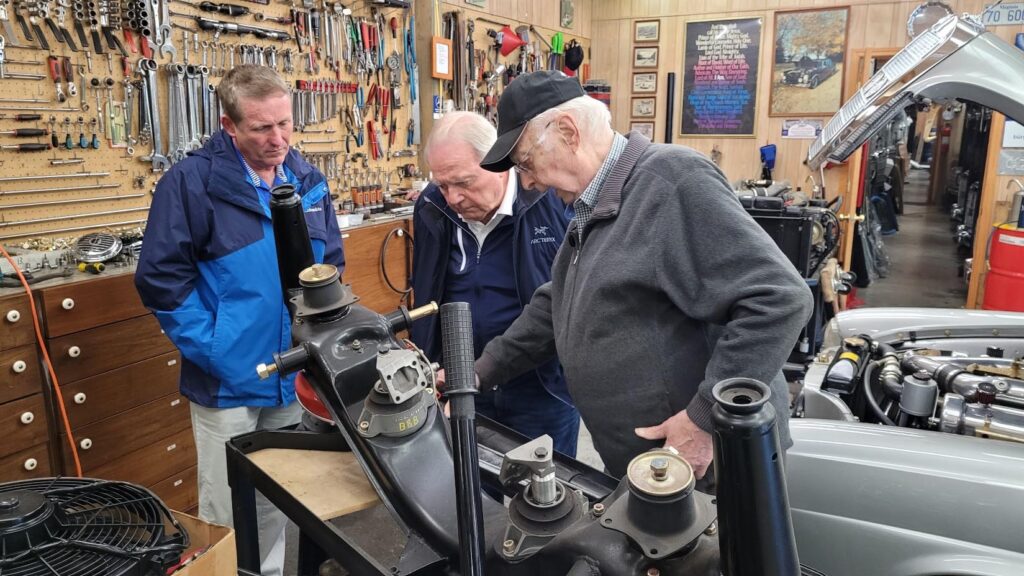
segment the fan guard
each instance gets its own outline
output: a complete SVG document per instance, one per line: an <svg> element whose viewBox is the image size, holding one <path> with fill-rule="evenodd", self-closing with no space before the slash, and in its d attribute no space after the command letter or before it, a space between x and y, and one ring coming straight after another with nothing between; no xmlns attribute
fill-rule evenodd
<svg viewBox="0 0 1024 576"><path fill-rule="evenodd" d="M163 503L149 490L135 484L93 479L65 478L44 478L0 484L0 573L4 576L148 576L162 574L177 563L189 543L187 532L180 526Z"/></svg>

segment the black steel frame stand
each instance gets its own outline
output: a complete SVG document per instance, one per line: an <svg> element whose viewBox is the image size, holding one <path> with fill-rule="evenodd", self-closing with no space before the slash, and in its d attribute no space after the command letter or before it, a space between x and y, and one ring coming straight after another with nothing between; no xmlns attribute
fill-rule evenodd
<svg viewBox="0 0 1024 576"><path fill-rule="evenodd" d="M347 447L342 435L311 432L283 431L257 431L231 439L227 444L227 475L232 494L234 525L239 569L256 574L260 573L259 535L256 508L256 490L261 493L299 527L299 576L318 576L320 563L334 557L354 576L392 576L392 572L377 561L334 525L319 518L250 459L246 455L261 450L271 448L330 451L346 451Z"/></svg>

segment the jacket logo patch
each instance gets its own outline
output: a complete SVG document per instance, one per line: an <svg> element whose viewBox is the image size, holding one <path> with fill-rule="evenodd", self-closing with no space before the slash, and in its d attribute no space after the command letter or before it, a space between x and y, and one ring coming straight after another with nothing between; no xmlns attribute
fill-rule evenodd
<svg viewBox="0 0 1024 576"><path fill-rule="evenodd" d="M323 208L318 205L314 205L316 206L310 206L312 207L306 209L304 212L308 213L317 212L322 212Z"/></svg>
<svg viewBox="0 0 1024 576"><path fill-rule="evenodd" d="M548 226L537 226L533 227L534 238L530 241L531 245L536 245L546 243L555 243L556 239L548 234L549 228Z"/></svg>

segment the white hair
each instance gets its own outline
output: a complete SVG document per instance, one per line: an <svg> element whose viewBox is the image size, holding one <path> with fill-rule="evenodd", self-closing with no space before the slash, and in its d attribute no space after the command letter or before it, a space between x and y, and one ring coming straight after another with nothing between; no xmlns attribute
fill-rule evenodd
<svg viewBox="0 0 1024 576"><path fill-rule="evenodd" d="M454 111L446 114L434 124L423 151L425 158L429 159L429 154L434 147L454 141L469 145L477 154L477 159L481 161L497 140L496 130L492 124L480 114L466 111Z"/></svg>
<svg viewBox="0 0 1024 576"><path fill-rule="evenodd" d="M539 125L546 124L556 115L563 112L571 114L578 124L583 139L589 139L603 135L612 130L611 125L611 115L607 106L601 102L589 96L585 95L570 100L543 112L530 121Z"/></svg>

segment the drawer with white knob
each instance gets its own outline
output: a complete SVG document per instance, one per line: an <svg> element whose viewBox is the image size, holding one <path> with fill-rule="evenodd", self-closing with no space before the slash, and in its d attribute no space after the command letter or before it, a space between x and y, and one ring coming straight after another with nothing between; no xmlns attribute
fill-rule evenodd
<svg viewBox="0 0 1024 576"><path fill-rule="evenodd" d="M51 468L48 444L44 442L0 459L0 482L5 482L40 477L51 476Z"/></svg>
<svg viewBox="0 0 1024 576"><path fill-rule="evenodd" d="M8 402L15 399L42 392L39 362L35 345L29 344L12 349L0 351L0 403Z"/></svg>
<svg viewBox="0 0 1024 576"><path fill-rule="evenodd" d="M16 294L10 296L0 297L0 351L6 350L30 344L35 341L34 330L28 297L24 294Z"/></svg>
<svg viewBox="0 0 1024 576"><path fill-rule="evenodd" d="M47 441L47 415L42 394L34 395L0 405L0 436L3 440L0 444L0 456L5 456L21 450L28 446L39 444Z"/></svg>
<svg viewBox="0 0 1024 576"><path fill-rule="evenodd" d="M184 429L191 428L189 401L176 392L79 428L72 429L83 471L91 470ZM73 460L61 429L61 447L65 473L73 473Z"/></svg>
<svg viewBox="0 0 1024 576"><path fill-rule="evenodd" d="M140 316L48 340L49 353L58 378L63 385L169 352L176 348L162 332L156 319L151 315Z"/></svg>
<svg viewBox="0 0 1024 576"><path fill-rule="evenodd" d="M41 289L48 336L52 338L127 319L148 314L148 310L143 306L134 285L134 275L130 273L100 277L88 280Z"/></svg>
<svg viewBox="0 0 1024 576"><path fill-rule="evenodd" d="M69 419L73 430L130 409L178 390L180 367L180 354L175 351L117 368L113 370L62 385Z"/></svg>

